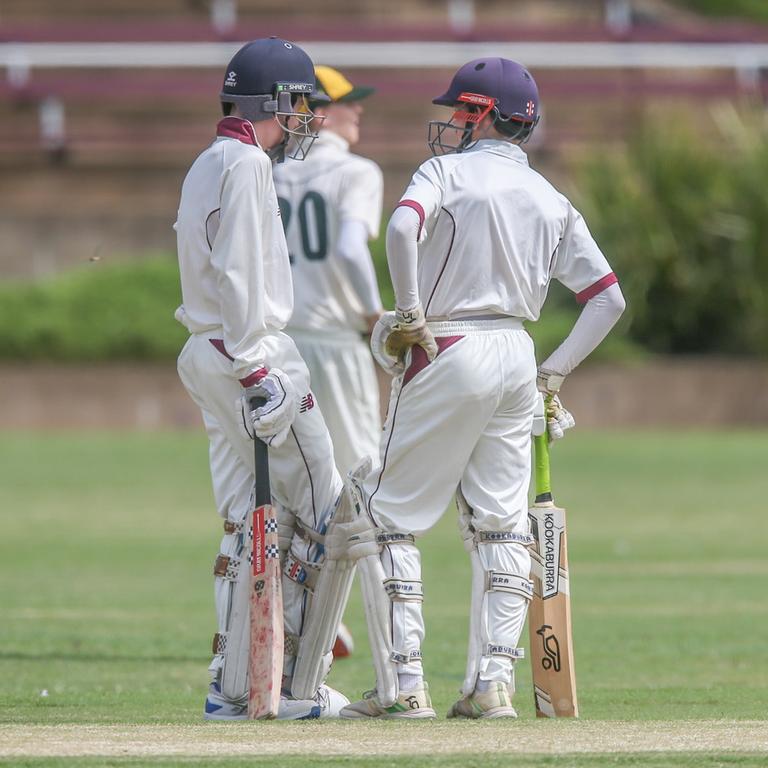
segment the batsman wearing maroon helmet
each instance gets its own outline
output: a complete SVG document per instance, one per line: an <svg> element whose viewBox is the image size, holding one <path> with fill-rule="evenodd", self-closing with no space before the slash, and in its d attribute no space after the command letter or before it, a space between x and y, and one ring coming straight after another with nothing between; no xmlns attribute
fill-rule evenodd
<svg viewBox="0 0 768 768"><path fill-rule="evenodd" d="M514 663L524 654L518 644L532 592L527 511L533 426L557 440L574 422L557 397L566 376L601 342L623 311L624 301L614 274L575 207L529 164L523 148L539 123L540 99L533 76L520 63L487 56L460 67L447 90L433 101L452 110L451 119L429 123L429 145L435 155L418 168L387 225L387 256L396 298L396 311L384 314L371 337L375 357L396 375L381 443L381 464L359 484L359 508L370 530L349 536L350 553L368 568L377 557L384 586L364 594L378 687L340 712L344 718L435 717L422 665L421 645L425 634L420 556L414 540L437 524L455 494L464 546L471 556L473 577L468 660L462 696L450 710L449 717L484 718L513 717ZM585 307L568 337L537 370L534 346L523 322L538 320L551 280L562 282ZM549 403L545 418L543 393Z"/></svg>

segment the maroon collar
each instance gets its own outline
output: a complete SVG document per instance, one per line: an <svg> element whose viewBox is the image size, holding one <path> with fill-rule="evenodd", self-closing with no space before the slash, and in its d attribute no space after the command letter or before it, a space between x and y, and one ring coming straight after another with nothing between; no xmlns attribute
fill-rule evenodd
<svg viewBox="0 0 768 768"><path fill-rule="evenodd" d="M221 119L217 125L217 129L216 136L223 137L232 138L247 144L258 146L258 143L253 126L249 121L236 117L229 116Z"/></svg>

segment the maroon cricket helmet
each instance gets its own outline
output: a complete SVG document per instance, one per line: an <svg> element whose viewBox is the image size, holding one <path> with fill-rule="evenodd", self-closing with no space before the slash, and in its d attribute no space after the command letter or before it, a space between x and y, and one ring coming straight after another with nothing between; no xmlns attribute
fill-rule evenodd
<svg viewBox="0 0 768 768"><path fill-rule="evenodd" d="M502 119L512 119L526 123L537 122L540 113L538 88L532 76L525 67L514 61L498 57L488 57L473 60L462 66L455 74L447 91L433 100L434 105L452 106L465 100L460 97L465 93L482 95L494 99L496 107Z"/></svg>

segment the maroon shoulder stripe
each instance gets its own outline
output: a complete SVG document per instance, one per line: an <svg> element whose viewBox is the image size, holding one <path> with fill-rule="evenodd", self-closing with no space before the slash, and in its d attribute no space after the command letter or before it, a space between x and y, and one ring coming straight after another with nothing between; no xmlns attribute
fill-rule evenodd
<svg viewBox="0 0 768 768"><path fill-rule="evenodd" d="M420 238L425 219L425 213L421 204L416 201L408 199L402 199L395 207L395 209L402 207L409 207L417 213L419 217L419 226L417 236L417 238Z"/></svg>
<svg viewBox="0 0 768 768"><path fill-rule="evenodd" d="M618 280L615 274L612 272L600 279L585 289L576 294L576 300L580 303L585 303L603 291L611 285L616 284Z"/></svg>

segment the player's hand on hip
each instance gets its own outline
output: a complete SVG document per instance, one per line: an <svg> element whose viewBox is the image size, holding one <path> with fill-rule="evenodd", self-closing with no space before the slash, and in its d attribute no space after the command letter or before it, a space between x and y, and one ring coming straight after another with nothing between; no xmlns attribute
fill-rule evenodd
<svg viewBox="0 0 768 768"><path fill-rule="evenodd" d="M388 375L395 376L402 374L404 370L404 364L398 357L389 354L386 348L386 343L388 338L397 324L395 313L389 310L381 315L374 326L371 334L370 345L373 356L376 361L384 370Z"/></svg>
<svg viewBox="0 0 768 768"><path fill-rule="evenodd" d="M403 362L407 351L414 346L419 346L423 348L430 362L434 360L438 351L437 345L431 332L427 325L424 311L419 303L414 308L406 310L395 308L395 323L390 334L385 341L385 349L388 354Z"/></svg>
<svg viewBox="0 0 768 768"><path fill-rule="evenodd" d="M562 405L558 394L565 377L555 372L539 369L537 376L537 387L544 397L546 421L549 440L554 441L564 437L565 431L575 426L575 420L571 413Z"/></svg>
<svg viewBox="0 0 768 768"><path fill-rule="evenodd" d="M257 437L272 447L279 447L287 437L298 410L298 398L294 387L287 374L276 368L272 368L259 382L245 388L240 400L243 426L252 439ZM266 403L254 409L252 402L254 398L266 398Z"/></svg>

